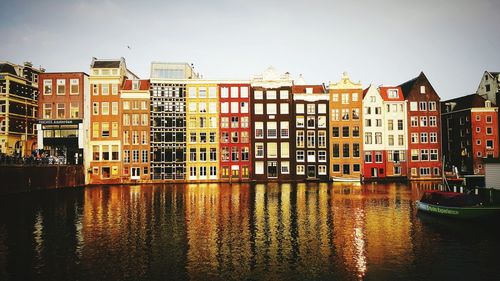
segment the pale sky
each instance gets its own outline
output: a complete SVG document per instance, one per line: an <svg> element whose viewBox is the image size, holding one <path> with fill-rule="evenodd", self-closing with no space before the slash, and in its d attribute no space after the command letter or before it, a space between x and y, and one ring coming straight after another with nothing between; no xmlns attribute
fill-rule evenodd
<svg viewBox="0 0 500 281"><path fill-rule="evenodd" d="M353 80L362 82L365 87L371 84L396 85L415 77L423 70L443 100L475 92L483 71L500 71L500 0L378 0L327 1L323 0L163 0L159 1L99 0L80 1L68 0L31 1L19 0L0 0L0 59L17 63L30 61L51 71L83 71L88 73L91 58L126 58L128 67L142 78L149 78L150 61L190 62L208 79L248 79L272 65L282 72L289 72L295 77L302 73L307 83L327 83L339 80L343 71L347 71Z"/></svg>

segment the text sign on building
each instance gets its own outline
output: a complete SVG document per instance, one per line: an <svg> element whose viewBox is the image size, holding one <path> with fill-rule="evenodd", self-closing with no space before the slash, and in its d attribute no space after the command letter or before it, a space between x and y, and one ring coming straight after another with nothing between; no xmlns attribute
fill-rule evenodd
<svg viewBox="0 0 500 281"><path fill-rule="evenodd" d="M81 120L39 120L40 125L41 124L48 125L68 125L77 124L81 123Z"/></svg>

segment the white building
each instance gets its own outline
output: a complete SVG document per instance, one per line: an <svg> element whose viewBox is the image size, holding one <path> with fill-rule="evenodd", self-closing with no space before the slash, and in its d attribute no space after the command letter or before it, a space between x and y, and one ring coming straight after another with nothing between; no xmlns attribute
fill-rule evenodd
<svg viewBox="0 0 500 281"><path fill-rule="evenodd" d="M485 71L481 79L480 83L476 92L478 94L484 98L489 100L496 104L497 104L496 99L496 94L499 92L500 88L500 72L493 72Z"/></svg>

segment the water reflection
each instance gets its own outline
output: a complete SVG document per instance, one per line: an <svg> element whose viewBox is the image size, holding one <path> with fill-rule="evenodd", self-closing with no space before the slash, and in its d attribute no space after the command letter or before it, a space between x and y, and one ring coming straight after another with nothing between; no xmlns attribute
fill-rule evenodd
<svg viewBox="0 0 500 281"><path fill-rule="evenodd" d="M477 269L485 276L494 277L496 272L491 270L495 255L500 248L496 238L498 234L490 230L478 231L482 226L475 227L475 239L470 239L470 225L450 224L417 216L414 204L424 190L436 188L435 182L404 184L345 184L309 183L287 184L212 184L160 185L96 187L43 193L39 195L23 195L0 199L0 280L47 280L64 279L97 280L110 279L131 280L146 279L205 280L209 279L228 280L305 280L334 279L338 280L391 279L409 280L428 279L432 276L446 278L451 274L437 271L433 266L438 259L442 259L443 252L468 256L462 259L454 259L448 265L458 271L456 277L467 277L466 267L472 259L491 258L485 267Z"/></svg>

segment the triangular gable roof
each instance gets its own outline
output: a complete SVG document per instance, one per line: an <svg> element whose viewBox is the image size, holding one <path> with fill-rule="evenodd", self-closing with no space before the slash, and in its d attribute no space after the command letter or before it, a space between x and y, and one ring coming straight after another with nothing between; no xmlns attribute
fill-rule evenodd
<svg viewBox="0 0 500 281"><path fill-rule="evenodd" d="M18 76L17 75L16 71L14 67L14 66L11 65L7 63L4 63L0 64L0 73L7 73Z"/></svg>
<svg viewBox="0 0 500 281"><path fill-rule="evenodd" d="M295 93L299 94L300 93L306 93L306 89L308 88L312 88L314 94L322 94L326 93L326 87L325 89L324 85L294 85L292 88L292 92Z"/></svg>
<svg viewBox="0 0 500 281"><path fill-rule="evenodd" d="M468 109L475 107L484 107L486 99L483 97L477 94L471 94L469 95L468 95L452 99L442 102L443 107L444 105L445 107L447 103L455 103L455 108L454 106L453 111L457 111L461 110ZM491 104L494 108L495 105L492 101Z"/></svg>

